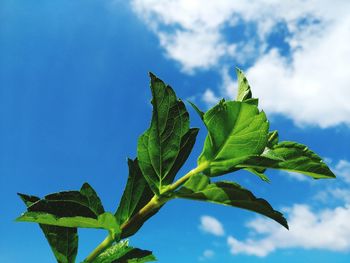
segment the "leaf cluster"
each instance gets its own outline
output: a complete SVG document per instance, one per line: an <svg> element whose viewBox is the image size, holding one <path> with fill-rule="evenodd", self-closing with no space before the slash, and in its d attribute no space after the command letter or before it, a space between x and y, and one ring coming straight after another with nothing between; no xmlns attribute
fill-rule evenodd
<svg viewBox="0 0 350 263"><path fill-rule="evenodd" d="M190 103L203 122L207 130L207 135L196 167L174 182L177 174L188 158L195 143L199 128L190 128L189 115L184 103L176 95L172 88L150 72L153 111L150 126L138 139L137 158L128 160L129 174L125 189L115 213L106 212L97 194L89 184L85 183L79 191L67 191L50 194L42 198L22 194L18 194L28 208L16 221L38 223L50 245L57 262L62 263L75 263L78 247L78 228L94 228L106 230L109 234L84 261L98 263L148 262L156 260L150 251L130 247L127 238L135 234L149 218L156 214L168 201L178 198L209 202L249 210L267 216L288 229L288 224L282 213L277 211L265 200L257 197L251 192L233 181L212 181L212 177L217 177L243 169L252 173L265 181L270 181L265 172L268 168L297 172L318 179L335 177L333 173L317 154L304 145L294 142L285 141L279 142L277 131L270 131L266 114L258 108L258 99L253 98L250 86L242 71L237 68L238 82L238 94L235 101L222 100L206 112L201 111L195 104Z"/></svg>

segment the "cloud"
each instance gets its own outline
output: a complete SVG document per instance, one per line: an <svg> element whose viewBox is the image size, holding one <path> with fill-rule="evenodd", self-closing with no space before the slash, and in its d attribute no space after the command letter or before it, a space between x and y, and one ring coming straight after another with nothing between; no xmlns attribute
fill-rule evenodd
<svg viewBox="0 0 350 263"><path fill-rule="evenodd" d="M225 68L229 65L238 63L247 67L246 73L252 85L254 94L260 98L262 108L270 114L281 114L291 119L298 125L317 125L321 127L329 127L340 124L350 125L350 105L347 101L350 96L348 67L350 67L350 24L349 1L330 1L302 0L290 1L260 0L250 1L220 0L216 1L206 0L167 0L163 1L149 0L132 0L132 6L134 11L153 31L158 37L166 56L180 64L182 71L193 74L198 70ZM232 85L227 85L227 74L222 74L224 84L228 88L221 88L216 92L221 96L233 97ZM272 35L278 35L281 40L271 40ZM213 98L219 96L212 91ZM204 95L208 95L208 89Z"/></svg>
<svg viewBox="0 0 350 263"><path fill-rule="evenodd" d="M238 240L232 236L227 237L227 242L230 248L231 254L243 254L252 255L260 257L264 257L278 249L298 248L311 249L320 249L334 251L350 251L350 226L348 222L350 215L350 206L348 205L331 209L325 209L315 213L309 206L301 204L302 205L295 205L289 209L288 216L290 231L287 231L265 218L259 218L248 223L248 227L257 234L265 236L259 239L250 238L243 241Z"/></svg>
<svg viewBox="0 0 350 263"><path fill-rule="evenodd" d="M220 99L219 97L216 97L213 91L209 89L207 89L204 93L202 97L202 99L207 105L211 105L212 106L216 104Z"/></svg>
<svg viewBox="0 0 350 263"><path fill-rule="evenodd" d="M199 261L203 261L211 259L214 257L215 253L214 251L210 249L205 249L207 250L203 251L203 254L199 257Z"/></svg>
<svg viewBox="0 0 350 263"><path fill-rule="evenodd" d="M338 178L328 188L324 188L315 195L314 199L318 204L329 205L336 203L338 204L332 208L323 208L317 211L308 205L304 204L297 204L285 209L290 230L287 231L267 218L259 218L251 221L246 225L251 231L254 236L241 241L232 236L228 236L227 241L231 254L243 254L264 257L278 249L300 248L307 249L321 249L331 251L337 251L350 252L350 226L349 222L350 214L350 190L348 189L350 170L350 163L346 160L341 160L335 164L333 169Z"/></svg>
<svg viewBox="0 0 350 263"><path fill-rule="evenodd" d="M200 227L204 232L215 235L216 236L222 236L225 234L224 229L220 221L213 217L205 215L200 218L200 223L201 221Z"/></svg>
<svg viewBox="0 0 350 263"><path fill-rule="evenodd" d="M346 160L340 160L337 164L334 169L335 174L347 183L350 183L350 162Z"/></svg>

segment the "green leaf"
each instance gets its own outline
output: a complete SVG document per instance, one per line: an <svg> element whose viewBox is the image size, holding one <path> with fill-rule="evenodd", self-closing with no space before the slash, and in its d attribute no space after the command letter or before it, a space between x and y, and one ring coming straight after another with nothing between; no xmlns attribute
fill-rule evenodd
<svg viewBox="0 0 350 263"><path fill-rule="evenodd" d="M53 214L45 212L26 212L16 219L16 221L21 222L33 222L35 223L51 225L67 227L95 228L106 229L116 233L120 232L119 227L113 214L106 212L100 215L96 218L94 218L83 216L76 216L72 215L68 216L57 216Z"/></svg>
<svg viewBox="0 0 350 263"><path fill-rule="evenodd" d="M94 214L101 214L105 212L102 204L100 199L95 191L88 183L84 183L80 190L80 193L84 196L86 197L88 206L96 213Z"/></svg>
<svg viewBox="0 0 350 263"><path fill-rule="evenodd" d="M275 155L277 154L273 152L272 153L271 148L278 143L278 132L276 131L272 131L274 132L269 132L268 136L268 140L267 145L262 155L263 156L276 160L280 161L284 161L284 160L281 156ZM246 168L244 169L256 175L262 179L263 181L268 182L270 181L269 178L263 173L267 170L263 168Z"/></svg>
<svg viewBox="0 0 350 263"><path fill-rule="evenodd" d="M236 100L239 101L244 102L242 101L247 101L252 104L257 105L257 99L253 99L252 96L252 94L250 86L243 72L238 68L236 68L236 70L238 81L238 92Z"/></svg>
<svg viewBox="0 0 350 263"><path fill-rule="evenodd" d="M141 170L152 190L155 194L160 195L164 186L166 186L172 183L177 172L183 162L177 162L184 153L180 150L185 148L186 154L190 152L192 148L183 145L185 139L188 135L189 131L189 116L184 104L182 101L178 100L172 88L159 79L150 72L151 82L153 112L151 124L150 128L143 134L139 137L137 153L139 165ZM189 133L194 134L193 131Z"/></svg>
<svg viewBox="0 0 350 263"><path fill-rule="evenodd" d="M270 180L264 173L266 169L258 169L250 168L246 168L245 170L257 176L263 181L269 183L270 181Z"/></svg>
<svg viewBox="0 0 350 263"><path fill-rule="evenodd" d="M153 193L144 177L143 176L139 167L137 159L134 160L128 159L129 173L128 181L115 216L116 216L118 224L122 225L126 222L151 200ZM129 231L123 231L120 238L124 238L133 234L143 225L138 223L137 225L133 225L131 229L126 229Z"/></svg>
<svg viewBox="0 0 350 263"><path fill-rule="evenodd" d="M56 258L58 263L74 263L77 254L78 246L78 239L77 228L71 228L39 224L39 225L43 232ZM23 194L18 194L23 201L27 207L40 200L40 198Z"/></svg>
<svg viewBox="0 0 350 263"><path fill-rule="evenodd" d="M251 155L260 155L265 148L268 138L268 131L269 125L264 112L260 112L256 106L241 102L233 101L225 102L223 99L220 103L205 113L203 120L208 130L208 134L206 138L203 150L198 160L198 165L204 164L208 164L208 169L203 172L210 176L216 176L237 170L236 166Z"/></svg>
<svg viewBox="0 0 350 263"><path fill-rule="evenodd" d="M183 136L182 136L179 153L178 154L173 166L172 167L168 173L170 178L175 178L175 177L177 173L186 161L188 158L192 150L196 140L199 130L198 128L192 128L188 130L188 132Z"/></svg>
<svg viewBox="0 0 350 263"><path fill-rule="evenodd" d="M290 142L287 141L276 144L270 151L276 156L280 156L284 160L279 160L275 158L271 158L271 154L263 156L253 156L239 164L238 167L246 168L247 167L256 169L266 169L268 168L284 170L304 174L313 177L314 179L329 178L335 178L335 176L329 168L322 160L319 156L312 151L306 146L295 142Z"/></svg>
<svg viewBox="0 0 350 263"><path fill-rule="evenodd" d="M180 188L176 194L177 197L182 198L211 202L224 205L238 207L259 213L268 217L274 220L287 228L289 227L286 220L283 216L283 214L273 209L269 203L263 199L257 198L248 190L235 183L226 181L211 183L209 178L202 174L197 174L190 177L190 179L186 182L182 188Z"/></svg>
<svg viewBox="0 0 350 263"><path fill-rule="evenodd" d="M153 256L151 251L143 250L131 247L128 245L128 241L126 240L127 241L122 241L116 244L109 248L98 256L93 262L94 263L135 263L137 262L142 263L147 262L156 261L156 258Z"/></svg>
<svg viewBox="0 0 350 263"><path fill-rule="evenodd" d="M48 195L43 199L41 199L31 204L27 209L28 211L15 220L17 221L34 222L41 224L53 225L57 226L66 227L104 228L116 234L120 231L119 226L114 215L105 212L99 199L94 190L86 182L82 187L80 191L66 191Z"/></svg>
<svg viewBox="0 0 350 263"><path fill-rule="evenodd" d="M193 102L189 101L187 102L190 103L190 104L194 109L201 119L203 120L203 117L205 113L198 108Z"/></svg>
<svg viewBox="0 0 350 263"><path fill-rule="evenodd" d="M269 132L268 136L268 140L267 147L269 148L273 148L277 143L278 145L279 139L278 131L276 129L275 131Z"/></svg>

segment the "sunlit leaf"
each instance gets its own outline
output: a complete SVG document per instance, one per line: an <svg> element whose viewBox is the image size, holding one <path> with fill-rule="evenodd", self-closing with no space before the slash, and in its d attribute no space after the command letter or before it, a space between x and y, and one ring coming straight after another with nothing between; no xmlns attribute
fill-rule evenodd
<svg viewBox="0 0 350 263"><path fill-rule="evenodd" d="M28 222L65 227L101 228L106 229L115 233L119 233L119 225L116 220L116 219L112 214L104 212L103 207L95 191L86 182L82 187L80 191L68 191L60 192L48 195L44 198L30 204L28 207L26 212L16 219L17 221Z"/></svg>
<svg viewBox="0 0 350 263"><path fill-rule="evenodd" d="M281 213L273 209L269 203L263 199L257 198L248 190L235 183L224 181L211 183L209 178L201 173L196 175L192 176L176 194L180 198L184 198L215 203L223 205L232 206L245 209L256 212L271 218L285 227L288 228L287 222Z"/></svg>
<svg viewBox="0 0 350 263"><path fill-rule="evenodd" d="M253 156L239 164L238 167L248 167L261 169L265 169L270 168L284 170L292 172L296 172L310 176L316 179L325 178L334 178L335 176L328 166L323 162L321 158L307 147L307 146L293 142L284 141L277 144L270 150L274 155L283 158L283 160L279 160L271 157L267 155L263 156Z"/></svg>
<svg viewBox="0 0 350 263"><path fill-rule="evenodd" d="M211 176L216 176L237 170L237 164L252 155L260 155L265 148L268 138L268 130L269 126L264 112L260 112L256 106L236 101L230 101L226 102L222 100L220 103L205 113L203 120L208 130L208 134L204 146L203 150L198 160L199 165L207 163L209 167L204 173Z"/></svg>
<svg viewBox="0 0 350 263"><path fill-rule="evenodd" d="M150 128L144 133L140 137L138 141L138 147L137 151L139 164L141 170L152 190L157 195L161 194L163 187L172 183L177 172L180 168L184 160L184 156L188 155L192 149L193 144L192 139L193 131L189 131L189 118L188 113L183 102L178 99L172 88L152 74L150 74L151 80L151 84L153 112L151 124ZM190 135L192 140L187 140ZM185 140L188 144L184 146Z"/></svg>

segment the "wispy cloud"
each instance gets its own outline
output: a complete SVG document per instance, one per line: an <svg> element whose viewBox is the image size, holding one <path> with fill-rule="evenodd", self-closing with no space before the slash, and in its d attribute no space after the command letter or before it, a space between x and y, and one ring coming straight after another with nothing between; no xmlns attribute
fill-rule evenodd
<svg viewBox="0 0 350 263"><path fill-rule="evenodd" d="M205 249L207 250L204 250L202 255L199 257L199 261L204 261L212 259L214 257L215 253L214 251L210 249Z"/></svg>
<svg viewBox="0 0 350 263"><path fill-rule="evenodd" d="M133 10L148 24L158 37L167 57L179 63L183 71L192 74L197 70L226 68L230 64L250 65L246 72L257 97L261 98L261 105L269 114L281 114L290 118L298 125L317 125L321 127L328 127L344 123L350 125L350 105L346 100L350 96L348 67L350 67L350 50L349 46L350 36L350 2L338 0L334 1L299 0L295 1L250 1L220 0L216 1L206 0L167 0L163 1L149 0L132 0ZM232 84L215 90L221 96L232 97ZM280 34L280 42L271 40L272 34ZM227 83L227 75L223 75L223 84ZM213 98L217 97L212 92ZM285 47L281 48L281 42Z"/></svg>
<svg viewBox="0 0 350 263"><path fill-rule="evenodd" d="M331 209L325 209L315 213L308 205L299 204L290 208L288 214L288 220L291 231L287 231L265 218L259 218L248 223L248 228L255 233L261 235L265 236L261 238L250 238L243 241L238 240L232 236L228 237L227 242L230 247L231 254L245 254L263 257L278 249L296 248L313 249L320 249L334 251L350 251L350 226L348 222L350 215L350 206L348 205Z"/></svg>
<svg viewBox="0 0 350 263"><path fill-rule="evenodd" d="M224 236L225 232L221 222L217 219L211 216L210 216L205 215L200 218L200 224L199 228L205 232L216 236Z"/></svg>
<svg viewBox="0 0 350 263"><path fill-rule="evenodd" d="M318 210L314 209L309 205L305 204L297 204L285 209L287 213L287 217L290 228L290 231L286 231L278 225L265 218L259 218L251 221L246 225L255 236L244 240L239 240L232 236L227 237L227 242L230 248L231 254L243 254L264 257L276 250L281 249L295 248L312 249L320 249L332 251L350 251L350 226L349 222L350 214L350 192L348 188L350 169L350 163L346 160L340 160L333 169L338 178L332 187L327 188L315 194L314 200L321 203L327 207ZM330 203L334 204L334 201L341 201L337 206L329 208Z"/></svg>

